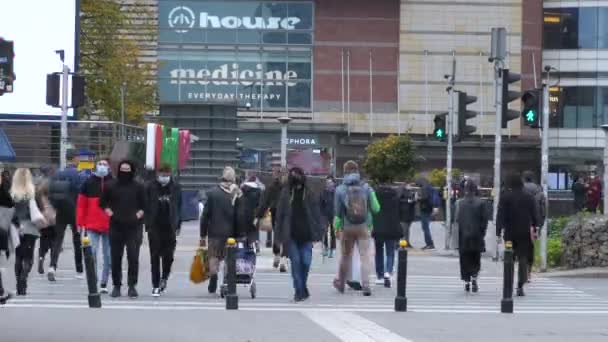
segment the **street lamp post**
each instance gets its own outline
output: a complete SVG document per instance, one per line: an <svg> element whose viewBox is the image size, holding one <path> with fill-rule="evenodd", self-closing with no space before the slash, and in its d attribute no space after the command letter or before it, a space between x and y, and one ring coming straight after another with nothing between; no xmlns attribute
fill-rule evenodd
<svg viewBox="0 0 608 342"><path fill-rule="evenodd" d="M605 134L605 142L603 158L603 187L602 191L604 195L603 206L603 214L606 215L608 214L608 201L606 200L606 196L608 189L608 123L601 126Z"/></svg>
<svg viewBox="0 0 608 342"><path fill-rule="evenodd" d="M287 154L287 127L290 122L292 119L288 117L281 117L277 119L280 122L281 126L281 168L284 169L287 167L287 160L286 162Z"/></svg>

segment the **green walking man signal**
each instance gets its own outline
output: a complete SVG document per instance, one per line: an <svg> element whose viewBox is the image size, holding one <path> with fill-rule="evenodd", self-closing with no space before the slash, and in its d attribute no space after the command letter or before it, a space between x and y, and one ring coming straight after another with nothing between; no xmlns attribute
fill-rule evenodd
<svg viewBox="0 0 608 342"><path fill-rule="evenodd" d="M532 89L525 92L524 93L521 98L522 104L523 106L521 114L525 125L532 128L541 128L540 114L542 111L542 89Z"/></svg>

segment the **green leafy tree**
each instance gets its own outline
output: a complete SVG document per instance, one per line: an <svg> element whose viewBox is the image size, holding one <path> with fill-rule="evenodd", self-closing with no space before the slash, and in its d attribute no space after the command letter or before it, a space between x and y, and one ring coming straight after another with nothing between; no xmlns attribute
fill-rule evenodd
<svg viewBox="0 0 608 342"><path fill-rule="evenodd" d="M87 106L83 110L85 116L97 115L113 121L119 121L121 117L122 98L121 93L124 89L125 122L137 125L142 122L145 113L155 110L157 105L156 94L156 87L153 81L153 64L142 61L142 49L156 41L156 32L153 15L147 7L136 2L129 5L122 4L114 0L82 0L81 9L81 68L86 79Z"/></svg>
<svg viewBox="0 0 608 342"><path fill-rule="evenodd" d="M403 181L411 179L415 175L417 156L416 152L410 137L407 135L398 136L392 135L385 138L378 140L371 144L366 149L367 153L363 163L363 169L373 182L388 183L395 181Z"/></svg>
<svg viewBox="0 0 608 342"><path fill-rule="evenodd" d="M447 173L447 168L441 169L434 169L429 173L428 177L429 181L433 186L437 187L442 188L446 185ZM461 170L454 168L452 170L452 179L457 182L459 182L462 174Z"/></svg>

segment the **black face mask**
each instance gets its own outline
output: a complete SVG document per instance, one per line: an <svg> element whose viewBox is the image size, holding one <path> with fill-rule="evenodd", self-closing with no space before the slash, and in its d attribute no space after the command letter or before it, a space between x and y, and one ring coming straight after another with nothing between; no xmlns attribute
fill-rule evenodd
<svg viewBox="0 0 608 342"><path fill-rule="evenodd" d="M127 172L119 170L117 178L118 177L119 182L128 182L132 180L133 178L133 173L130 171Z"/></svg>

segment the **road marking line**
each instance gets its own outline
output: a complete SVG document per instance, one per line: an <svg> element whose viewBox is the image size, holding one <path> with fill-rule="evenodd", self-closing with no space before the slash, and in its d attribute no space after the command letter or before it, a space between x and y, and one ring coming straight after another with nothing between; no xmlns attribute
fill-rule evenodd
<svg viewBox="0 0 608 342"><path fill-rule="evenodd" d="M304 315L317 324L331 333L340 340L350 342L375 342L379 341L388 342L412 342L411 340L404 338L381 326L356 314L344 312L335 313L307 311Z"/></svg>

